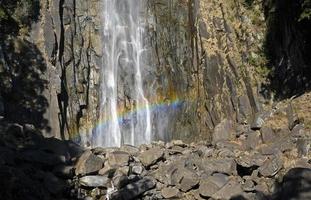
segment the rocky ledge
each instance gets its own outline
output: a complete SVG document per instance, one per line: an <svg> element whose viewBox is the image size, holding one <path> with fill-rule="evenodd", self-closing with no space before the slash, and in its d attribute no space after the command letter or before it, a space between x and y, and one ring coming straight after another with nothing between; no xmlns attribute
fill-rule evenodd
<svg viewBox="0 0 311 200"><path fill-rule="evenodd" d="M0 195L5 199L47 200L52 199L116 200L145 199L248 199L311 199L311 159L308 149L309 140L302 136L307 133L299 123L294 126L291 131L276 133L267 127L249 126L242 130L236 129L232 132L230 121L225 120L217 126L211 143L203 141L199 143L187 144L178 140L167 143L160 141L137 147L126 145L119 148L99 148L85 149L69 141L63 141L53 138L45 138L30 125L0 123L0 180L1 190Z"/></svg>

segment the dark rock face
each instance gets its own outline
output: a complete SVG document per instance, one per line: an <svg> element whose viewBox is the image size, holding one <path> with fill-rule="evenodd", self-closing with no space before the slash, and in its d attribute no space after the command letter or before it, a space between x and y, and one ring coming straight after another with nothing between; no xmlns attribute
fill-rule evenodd
<svg viewBox="0 0 311 200"><path fill-rule="evenodd" d="M149 32L146 41L150 47L150 69L143 73L144 79L144 87L147 98L155 99L153 103L178 100L178 105L167 109L167 113L155 112L153 116L159 119L153 126L158 127L167 126L166 132L157 127L153 138L166 141L173 139L182 139L188 142L193 139L209 139L216 125L225 119L242 123L249 122L253 114L259 110L255 90L250 80L254 75L247 60L247 53L257 51L256 45L249 45L247 41L258 37L258 47L262 41L263 30L260 24L254 25L241 17L253 13L240 4L231 4L224 0L220 3L214 0L203 2L196 0L188 0L184 1L148 0L146 11L146 17L149 23ZM101 15L101 2L97 0L86 3L82 0L49 0L41 3L41 12L40 25L34 26L29 39L36 44L40 42L40 49L43 53L41 62L36 64L43 64L45 68L41 70L42 78L42 89L40 93L45 99L39 114L49 121L44 122L40 128L47 128L46 135L64 139L70 138L79 141L83 140L75 135L79 133L88 134L97 125L100 90L100 70L102 66ZM118 92L119 106L125 109L129 103L133 103L126 91ZM222 14L216 10L221 10L228 15ZM260 11L261 5L255 8ZM10 60L4 56L4 61Z"/></svg>
<svg viewBox="0 0 311 200"><path fill-rule="evenodd" d="M269 88L275 91L279 98L284 98L299 94L310 89L311 74L310 65L310 51L311 47L310 34L310 29L305 27L310 27L311 23L310 18L301 19L301 15L304 9L310 9L310 5L303 0L297 1L292 1L288 0L284 1L280 0L273 1L269 0L264 0L265 8L265 14L268 22L267 39L267 44L268 57L271 63L271 73L269 74L271 82L267 89Z"/></svg>

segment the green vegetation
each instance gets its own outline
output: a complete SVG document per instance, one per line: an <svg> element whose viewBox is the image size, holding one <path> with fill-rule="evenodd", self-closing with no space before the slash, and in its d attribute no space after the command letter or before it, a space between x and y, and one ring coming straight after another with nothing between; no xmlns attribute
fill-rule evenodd
<svg viewBox="0 0 311 200"><path fill-rule="evenodd" d="M18 34L20 29L24 30L29 28L32 22L37 21L38 19L40 7L40 1L38 0L0 0L0 26L1 30L0 37L3 37L8 34L12 35L17 34Z"/></svg>
<svg viewBox="0 0 311 200"><path fill-rule="evenodd" d="M302 4L302 13L300 14L299 21L306 19L309 20L311 19L311 0L305 0Z"/></svg>

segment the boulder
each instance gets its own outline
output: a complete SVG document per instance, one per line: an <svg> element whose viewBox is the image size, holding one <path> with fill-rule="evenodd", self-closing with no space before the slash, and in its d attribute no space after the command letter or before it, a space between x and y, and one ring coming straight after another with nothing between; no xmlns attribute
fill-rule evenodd
<svg viewBox="0 0 311 200"><path fill-rule="evenodd" d="M103 167L104 161L99 157L95 155L89 150L87 151L81 155L76 164L75 174L78 175L84 175L94 173L98 171Z"/></svg>
<svg viewBox="0 0 311 200"><path fill-rule="evenodd" d="M251 124L251 129L254 130L260 130L262 127L265 121L264 122L265 118L264 120L264 115L260 113L257 113L254 117L254 118Z"/></svg>
<svg viewBox="0 0 311 200"><path fill-rule="evenodd" d="M222 122L215 127L212 140L212 143L215 144L219 141L224 141L233 139L235 135L235 131L234 129L233 122L231 120L225 119Z"/></svg>
<svg viewBox="0 0 311 200"><path fill-rule="evenodd" d="M247 137L243 144L245 150L252 150L257 148L260 143L261 145L261 136L260 132L256 131L251 131L247 133Z"/></svg>
<svg viewBox="0 0 311 200"><path fill-rule="evenodd" d="M271 177L278 173L281 169L283 166L283 160L281 156L282 155L276 155L278 156L274 156L270 159L265 161L263 165L259 168L259 173L264 176L267 177Z"/></svg>
<svg viewBox="0 0 311 200"><path fill-rule="evenodd" d="M140 154L138 158L145 167L149 167L154 164L162 158L163 158L164 154L164 151L157 147L150 149Z"/></svg>
<svg viewBox="0 0 311 200"><path fill-rule="evenodd" d="M129 159L130 157L128 153L123 151L113 151L115 152L111 152L107 154L108 164L111 166L124 166L128 165Z"/></svg>
<svg viewBox="0 0 311 200"><path fill-rule="evenodd" d="M218 191L228 182L229 178L229 177L223 174L219 174L217 173L212 176L211 176L206 179L201 180L199 190L199 192L201 196L206 198L210 197Z"/></svg>
<svg viewBox="0 0 311 200"><path fill-rule="evenodd" d="M110 179L106 176L92 175L94 176L85 176L79 179L79 183L83 186L88 187L107 187L107 185L110 181Z"/></svg>
<svg viewBox="0 0 311 200"><path fill-rule="evenodd" d="M114 200L130 200L135 199L142 194L147 191L155 187L155 182L152 178L148 177L144 177L144 178L136 182L131 183L127 185L123 188L111 194L109 199Z"/></svg>
<svg viewBox="0 0 311 200"><path fill-rule="evenodd" d="M311 189L310 191L311 185L311 169L309 168L293 168L287 172L283 178L279 192L277 194L278 199L302 200L307 199L311 199Z"/></svg>
<svg viewBox="0 0 311 200"><path fill-rule="evenodd" d="M298 124L300 123L297 113L295 113L291 104L290 103L286 109L287 116L288 122L288 128L291 130Z"/></svg>
<svg viewBox="0 0 311 200"><path fill-rule="evenodd" d="M179 190L177 188L171 187L167 187L169 188L163 188L161 191L161 193L162 197L166 199L177 198L179 197Z"/></svg>
<svg viewBox="0 0 311 200"><path fill-rule="evenodd" d="M236 175L237 173L236 167L236 163L234 159L230 158L225 158L217 159L213 158L211 159L194 159L193 162L199 169L204 171L207 174L212 174L218 172L218 173L222 173L230 175Z"/></svg>
<svg viewBox="0 0 311 200"><path fill-rule="evenodd" d="M120 189L129 183L129 179L128 176L123 175L119 175L114 177L113 177L112 181L115 188L116 187L118 189Z"/></svg>
<svg viewBox="0 0 311 200"><path fill-rule="evenodd" d="M186 192L190 190L195 187L199 183L199 179L198 175L194 172L185 168L180 168L174 173L172 178L174 183L181 191Z"/></svg>
<svg viewBox="0 0 311 200"><path fill-rule="evenodd" d="M218 191L211 196L214 199L221 199L228 200L234 197L240 196L243 192L243 191L238 179L234 177L230 180Z"/></svg>
<svg viewBox="0 0 311 200"><path fill-rule="evenodd" d="M273 143L275 141L276 137L276 135L272 128L264 126L265 127L262 127L260 131L261 133L263 143L267 144L269 143Z"/></svg>
<svg viewBox="0 0 311 200"><path fill-rule="evenodd" d="M144 167L140 165L136 165L132 167L132 173L139 175L142 174L142 173L144 169Z"/></svg>

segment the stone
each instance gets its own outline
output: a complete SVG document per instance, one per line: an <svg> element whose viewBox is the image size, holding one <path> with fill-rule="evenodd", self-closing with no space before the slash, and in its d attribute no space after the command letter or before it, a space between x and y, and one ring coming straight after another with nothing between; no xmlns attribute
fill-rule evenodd
<svg viewBox="0 0 311 200"><path fill-rule="evenodd" d="M218 173L222 173L230 175L236 175L237 173L236 166L237 168L235 160L231 158L224 158L218 159L212 158L214 159L196 159L192 161L194 162L199 169L204 171L207 174L212 174L218 172Z"/></svg>
<svg viewBox="0 0 311 200"><path fill-rule="evenodd" d="M239 111L237 117L238 115L238 122L241 123L247 123L251 116L253 111L252 112L252 108L249 99L247 95L243 95L238 98L238 105ZM228 63L232 63L231 65L236 67L237 68L235 64L232 64L235 63L233 59L228 56L228 61L231 61Z"/></svg>
<svg viewBox="0 0 311 200"><path fill-rule="evenodd" d="M175 175L178 174L178 178L180 175L181 179L178 182L177 186L181 191L186 192L188 191L197 185L198 185L199 181L199 178L197 174L196 173L189 170L185 168L183 169L178 169ZM176 182L175 183L176 185Z"/></svg>
<svg viewBox="0 0 311 200"><path fill-rule="evenodd" d="M136 165L132 167L132 173L139 175L142 174L142 173L144 169L144 167L140 165Z"/></svg>
<svg viewBox="0 0 311 200"><path fill-rule="evenodd" d="M212 140L212 143L215 144L219 141L228 140L232 140L235 135L234 131L233 122L230 120L224 119L222 122L215 127Z"/></svg>
<svg viewBox="0 0 311 200"><path fill-rule="evenodd" d="M264 176L267 177L271 177L278 173L278 171L280 171L283 166L283 160L281 156L279 155L275 156L274 156L270 159L265 161L263 165L260 167L259 168L259 173Z"/></svg>
<svg viewBox="0 0 311 200"><path fill-rule="evenodd" d="M115 188L116 187L118 189L120 189L129 183L129 178L127 176L123 175L121 175L113 177L112 181Z"/></svg>
<svg viewBox="0 0 311 200"><path fill-rule="evenodd" d="M127 185L123 188L111 194L109 199L114 200L130 200L134 199L145 192L155 187L155 182L152 178L148 177L144 177L144 178L136 182L131 183Z"/></svg>
<svg viewBox="0 0 311 200"><path fill-rule="evenodd" d="M243 191L239 182L236 178L232 178L234 179L229 180L222 188L211 196L214 199L221 199L228 200L234 197L241 195L243 192Z"/></svg>
<svg viewBox="0 0 311 200"><path fill-rule="evenodd" d="M260 143L261 145L261 136L260 132L256 131L250 131L249 133L248 131L247 137L243 144L244 148L247 150L251 150L256 149L259 145Z"/></svg>
<svg viewBox="0 0 311 200"><path fill-rule="evenodd" d="M272 128L268 127L264 127L266 126L262 127L260 131L261 133L263 143L267 144L272 143L274 142L276 138L276 134L274 132Z"/></svg>
<svg viewBox="0 0 311 200"><path fill-rule="evenodd" d="M286 109L287 116L288 122L288 126L289 130L292 130L296 125L300 123L300 121L297 114L294 112L291 102Z"/></svg>
<svg viewBox="0 0 311 200"><path fill-rule="evenodd" d="M251 179L247 179L244 183L243 185L242 183L242 189L246 192L251 192L255 190L255 184Z"/></svg>
<svg viewBox="0 0 311 200"><path fill-rule="evenodd" d="M104 168L100 169L98 173L100 175L109 175L107 176L112 177L115 172L116 172L117 168L116 166L111 166L107 163L108 164L105 164Z"/></svg>
<svg viewBox="0 0 311 200"><path fill-rule="evenodd" d="M85 176L79 179L79 183L83 186L88 187L107 187L107 185L110 181L110 179L106 176L92 175L90 176Z"/></svg>
<svg viewBox="0 0 311 200"><path fill-rule="evenodd" d="M218 191L228 182L229 178L229 177L223 174L222 174L217 173L211 176L210 176L206 179L201 180L199 190L200 195L207 198L210 197Z"/></svg>
<svg viewBox="0 0 311 200"><path fill-rule="evenodd" d="M177 198L179 197L179 190L177 188L171 187L167 187L169 188L163 188L161 191L161 193L162 197L166 199Z"/></svg>
<svg viewBox="0 0 311 200"><path fill-rule="evenodd" d="M75 167L76 167L75 172L76 175L84 175L93 173L97 172L103 167L104 161L100 158L92 153L90 150L87 151L81 155L81 156L78 160Z"/></svg>
<svg viewBox="0 0 311 200"><path fill-rule="evenodd" d="M301 158L303 157L308 158L309 151L310 147L310 143L311 143L310 139L302 138L298 138L296 144L296 145L298 152L298 157Z"/></svg>
<svg viewBox="0 0 311 200"><path fill-rule="evenodd" d="M263 114L259 113L257 113L254 117L253 122L251 124L251 129L254 130L260 130L262 127L265 121L264 120Z"/></svg>
<svg viewBox="0 0 311 200"><path fill-rule="evenodd" d="M183 147L183 148L188 146L186 145L188 144L186 144L181 140L173 140L172 143L175 147L176 146Z"/></svg>
<svg viewBox="0 0 311 200"><path fill-rule="evenodd" d="M120 149L121 151L129 153L131 155L136 156L139 152L139 148L135 147L136 146L127 145L123 145Z"/></svg>
<svg viewBox="0 0 311 200"><path fill-rule="evenodd" d="M128 153L123 151L113 151L115 152L108 153L106 157L107 157L109 165L112 166L124 166L128 165L129 159L130 157Z"/></svg>
<svg viewBox="0 0 311 200"><path fill-rule="evenodd" d="M214 151L214 149L212 148L206 147L208 146L201 145L197 147L196 146L195 152L197 152L197 153L200 157L204 157L207 158L212 156Z"/></svg>
<svg viewBox="0 0 311 200"><path fill-rule="evenodd" d="M138 158L145 167L151 167L149 166L153 165L164 156L164 151L159 148L155 147L155 148L150 149L140 154Z"/></svg>

